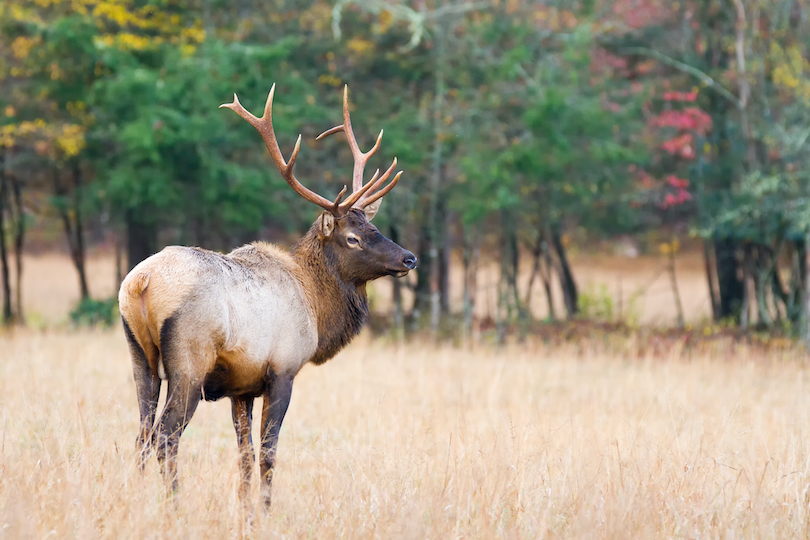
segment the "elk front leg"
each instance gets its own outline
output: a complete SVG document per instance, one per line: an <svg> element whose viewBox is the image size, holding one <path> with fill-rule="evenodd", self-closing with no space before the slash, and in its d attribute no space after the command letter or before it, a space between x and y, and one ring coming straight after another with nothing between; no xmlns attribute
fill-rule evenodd
<svg viewBox="0 0 810 540"><path fill-rule="evenodd" d="M241 476L241 484L239 492L240 499L244 505L247 503L249 494L252 472L254 461L254 452L252 440L251 430L253 403L253 397L232 397L232 416L238 444Z"/></svg>
<svg viewBox="0 0 810 540"><path fill-rule="evenodd" d="M262 499L266 508L270 508L271 498L271 487L275 457L280 429L290 401L294 376L272 374L269 379L263 400L262 423L262 437L260 463L262 483L261 489L262 493Z"/></svg>

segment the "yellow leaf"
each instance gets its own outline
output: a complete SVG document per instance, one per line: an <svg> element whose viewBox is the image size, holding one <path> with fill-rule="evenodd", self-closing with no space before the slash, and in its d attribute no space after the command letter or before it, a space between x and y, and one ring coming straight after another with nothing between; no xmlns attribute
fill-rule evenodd
<svg viewBox="0 0 810 540"><path fill-rule="evenodd" d="M374 43L368 40L359 37L355 37L348 41L347 46L350 50L358 54L367 54L373 51L374 47Z"/></svg>

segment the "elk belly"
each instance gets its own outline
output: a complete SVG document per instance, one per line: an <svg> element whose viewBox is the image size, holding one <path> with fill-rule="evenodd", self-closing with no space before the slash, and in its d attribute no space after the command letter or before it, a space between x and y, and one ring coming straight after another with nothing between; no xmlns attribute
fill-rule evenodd
<svg viewBox="0 0 810 540"><path fill-rule="evenodd" d="M258 397L263 393L266 382L266 370L245 368L227 357L219 356L216 361L213 370L206 375L202 390L202 397L207 401L214 401L223 397L240 396Z"/></svg>

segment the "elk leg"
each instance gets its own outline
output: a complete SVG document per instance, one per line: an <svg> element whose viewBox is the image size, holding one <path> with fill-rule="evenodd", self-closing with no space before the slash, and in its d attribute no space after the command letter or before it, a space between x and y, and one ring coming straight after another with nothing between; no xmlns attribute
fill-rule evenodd
<svg viewBox="0 0 810 540"><path fill-rule="evenodd" d="M177 470L177 453L180 436L190 421L201 398L202 393L200 386L190 383L186 380L176 380L169 376L168 398L160 419L157 431L157 457L164 476L171 485L172 492L176 492L178 487Z"/></svg>
<svg viewBox="0 0 810 540"><path fill-rule="evenodd" d="M239 450L240 468L242 481L239 492L240 499L243 503L247 502L249 493L253 466L254 462L254 451L251 433L253 402L253 397L232 397L232 414L233 422L236 433Z"/></svg>
<svg viewBox="0 0 810 540"><path fill-rule="evenodd" d="M156 416L161 383L157 373L151 369L146 353L134 336L126 321L124 320L124 329L130 351L133 367L133 372L140 413L140 427L136 442L136 447L140 454L140 461L141 469L144 469L152 449L152 432Z"/></svg>
<svg viewBox="0 0 810 540"><path fill-rule="evenodd" d="M264 395L262 417L262 436L260 457L262 485L262 498L266 508L270 508L271 498L271 487L275 457L280 429L290 401L294 376L271 374Z"/></svg>

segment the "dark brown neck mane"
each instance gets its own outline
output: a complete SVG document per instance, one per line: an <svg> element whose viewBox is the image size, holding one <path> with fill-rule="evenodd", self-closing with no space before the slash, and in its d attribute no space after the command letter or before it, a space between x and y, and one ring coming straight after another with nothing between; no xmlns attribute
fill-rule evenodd
<svg viewBox="0 0 810 540"><path fill-rule="evenodd" d="M325 249L313 227L292 249L291 255L303 270L304 278L310 282L303 284L316 315L318 334L318 342L317 349L311 360L314 364L320 364L332 358L358 334L369 317L368 302L365 283L354 285L343 281L338 273L337 264L329 249Z"/></svg>

